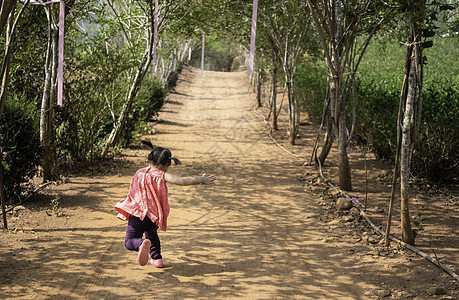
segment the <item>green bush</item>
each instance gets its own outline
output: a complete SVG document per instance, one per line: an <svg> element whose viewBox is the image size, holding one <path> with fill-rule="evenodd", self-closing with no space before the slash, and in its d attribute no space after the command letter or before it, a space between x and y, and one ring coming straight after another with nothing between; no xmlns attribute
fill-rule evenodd
<svg viewBox="0 0 459 300"><path fill-rule="evenodd" d="M238 54L235 49L239 49L233 43L210 36L206 37L205 53L204 62L205 63L204 68L205 70L218 71L223 71L227 72L231 71L232 64L234 59ZM197 68L201 68L201 59L202 49L203 48L199 47L194 49L191 60L189 62L190 65Z"/></svg>
<svg viewBox="0 0 459 300"><path fill-rule="evenodd" d="M169 75L167 79L167 87L169 91L171 91L176 87L179 77L179 72L177 71L172 71Z"/></svg>
<svg viewBox="0 0 459 300"><path fill-rule="evenodd" d="M454 86L441 82L433 83L432 81L424 91L422 114L422 125L420 129L420 133L415 145L415 149L413 155L412 170L419 178L423 178L430 182L434 182L442 184L459 184L459 159L458 155L459 143L459 85Z"/></svg>
<svg viewBox="0 0 459 300"><path fill-rule="evenodd" d="M363 77L358 76L356 85L358 97L357 116L355 132L359 143L367 144L378 159L388 160L393 158L396 150L397 119L399 96L399 83L395 80L379 80L373 77Z"/></svg>
<svg viewBox="0 0 459 300"><path fill-rule="evenodd" d="M458 183L458 154L459 126L457 121L459 117L459 66L453 62L459 53L457 40L434 38L434 48L426 49L423 54L427 57L427 64L424 69L422 117L420 131L415 144L411 165L411 173L417 178L441 185ZM367 52L359 70L358 83L358 120L356 132L369 145L379 159L394 159L396 147L396 124L400 94L403 78L405 47L401 47L397 41L386 37L377 39Z"/></svg>
<svg viewBox="0 0 459 300"><path fill-rule="evenodd" d="M41 157L41 150L39 137L37 117L34 114L34 108L19 104L15 101L6 101L0 124L0 145L3 149L4 155L6 152L6 159L2 161L4 172L3 182L5 191L5 197L10 204L16 202L24 191L25 187L24 183L26 183L37 174L39 164ZM24 99L21 103L27 103Z"/></svg>
<svg viewBox="0 0 459 300"><path fill-rule="evenodd" d="M123 132L123 144L126 145L132 142L134 137L140 130L142 123L150 120L155 116L156 116L164 104L167 93L160 81L156 79L149 79L145 78L144 80L131 110L128 121Z"/></svg>
<svg viewBox="0 0 459 300"><path fill-rule="evenodd" d="M297 69L296 78L298 99L309 115L311 117L319 122L322 116L326 92L327 76L327 68L324 61L316 57L305 57L300 63Z"/></svg>
<svg viewBox="0 0 459 300"><path fill-rule="evenodd" d="M164 104L166 96L166 91L160 81L156 79L145 79L143 82L136 99L136 103L133 108L133 111L138 111L140 115L140 120L145 121L149 121L152 117L156 116Z"/></svg>
<svg viewBox="0 0 459 300"><path fill-rule="evenodd" d="M440 184L457 184L459 179L458 165L459 117L459 65L455 63L455 59L459 54L459 40L434 38L434 47L424 50L428 62L424 71L423 101L421 127L414 149L411 167L412 174L417 178ZM378 159L392 160L395 156L397 137L397 116L403 77L404 60L406 48L393 38L384 37L374 39L363 59L356 77L356 83L358 99L357 119L354 142L368 144ZM298 67L297 77L298 95L310 115L317 117L321 116L325 96L326 70L322 59L310 57L306 57ZM350 101L348 107L350 112Z"/></svg>

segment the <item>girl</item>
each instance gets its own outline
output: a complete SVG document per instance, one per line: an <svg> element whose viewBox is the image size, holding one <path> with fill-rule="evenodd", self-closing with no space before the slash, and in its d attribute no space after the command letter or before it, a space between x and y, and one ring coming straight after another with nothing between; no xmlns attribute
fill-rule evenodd
<svg viewBox="0 0 459 300"><path fill-rule="evenodd" d="M171 151L167 148L157 147L153 148L151 143L142 141L147 145L153 149L148 156L148 166L138 170L131 181L129 193L126 198L118 202L114 207L119 213L117 217L123 220L128 220L125 241L126 249L138 251L137 261L142 267L148 263L160 268L163 264L160 246L160 241L157 232L158 228L166 232L167 218L169 214L168 192L166 184L167 182L178 185L183 185L210 184L214 182L216 176L212 175L208 176L205 174L199 177L179 177L166 173L173 160L176 165L181 163L179 160L171 155ZM145 232L145 239L142 238Z"/></svg>

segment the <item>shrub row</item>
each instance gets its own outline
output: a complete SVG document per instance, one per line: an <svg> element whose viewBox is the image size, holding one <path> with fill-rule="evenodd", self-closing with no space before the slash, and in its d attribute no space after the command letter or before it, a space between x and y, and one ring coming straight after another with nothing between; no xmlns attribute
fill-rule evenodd
<svg viewBox="0 0 459 300"><path fill-rule="evenodd" d="M26 106L24 101L17 101L13 99L5 103L0 124L0 143L4 155L4 159L0 161L3 167L3 182L5 199L10 203L18 200L30 179L37 174L37 167L40 161L41 151L39 140L38 121L35 114L31 113L31 107Z"/></svg>
<svg viewBox="0 0 459 300"><path fill-rule="evenodd" d="M53 122L55 139L53 139L54 153L58 166L65 168L70 168L76 163L91 161L100 157L103 143L107 138L113 126L113 121L107 109L102 109L104 104L98 103L97 95L88 93L86 89L73 89L74 99L84 99L84 101L66 101L63 107L55 107L55 118ZM7 99L0 124L0 145L7 157L1 162L4 168L4 183L5 197L9 203L16 202L24 192L25 184L38 173L42 152L40 146L38 121L40 113L34 105L25 105L27 99L13 100ZM146 78L143 83L130 113L130 117L123 132L122 143L126 145L132 141L134 136L141 130L143 122L148 121L160 111L168 91L158 80Z"/></svg>
<svg viewBox="0 0 459 300"><path fill-rule="evenodd" d="M458 167L459 163L458 151L459 131L459 86L459 67L453 62L457 54L457 41L436 39L432 50L424 51L428 59L428 63L425 68L423 95L422 122L419 135L413 153L411 170L413 177L433 183L444 185L457 185L459 181ZM375 40L365 55L357 77L358 104L355 142L368 145L375 154L378 159L388 159L392 160L395 156L396 144L396 125L402 79L405 49L395 40L384 38ZM326 76L326 67L321 59L306 57L299 66L297 76L298 94L309 114L320 121L325 96Z"/></svg>

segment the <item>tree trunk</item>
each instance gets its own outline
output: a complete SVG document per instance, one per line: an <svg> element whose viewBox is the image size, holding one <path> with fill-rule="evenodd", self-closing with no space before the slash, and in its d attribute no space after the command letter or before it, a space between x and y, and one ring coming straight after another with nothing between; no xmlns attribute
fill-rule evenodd
<svg viewBox="0 0 459 300"><path fill-rule="evenodd" d="M327 130L322 148L320 153L318 159L321 165L323 165L330 151L334 141L335 135L335 114L337 99L337 83L332 74L330 70L329 70L327 83L329 87L327 87L329 98L329 104L324 106L324 114L326 117L327 126Z"/></svg>
<svg viewBox="0 0 459 300"><path fill-rule="evenodd" d="M350 169L347 152L348 138L346 123L345 113L344 108L344 100L340 107L340 113L338 123L339 124L338 128L339 132L338 139L338 144L339 166L339 183L340 189L347 191L351 191L352 189Z"/></svg>
<svg viewBox="0 0 459 300"><path fill-rule="evenodd" d="M422 65L422 48L421 44L422 38L422 27L413 16L410 23L411 30L411 35L409 49L409 57L407 57L407 89L402 126L401 130L402 136L400 160L401 192L401 216L402 240L410 245L414 245L415 239L415 233L411 227L409 208L409 190L410 168L411 161L414 145L420 125L420 115L422 104L422 82L423 78ZM425 9L425 1L409 2L413 7L413 12L417 13Z"/></svg>
<svg viewBox="0 0 459 300"><path fill-rule="evenodd" d="M287 78L287 95L288 103L289 125L289 130L288 134L289 142L290 145L294 145L296 137L298 133L297 122L298 122L297 117L297 111L298 109L295 97L294 98L293 88L293 84L292 80L289 75Z"/></svg>
<svg viewBox="0 0 459 300"><path fill-rule="evenodd" d="M5 54L0 75L1 76L0 109L0 120L1 118L7 94L7 89L9 81L10 60L11 56L11 49L12 47L11 42L14 32L15 27L13 22L14 18L13 19L15 8L11 8L11 14L8 20L8 23L6 35ZM2 7L4 4L2 2Z"/></svg>
<svg viewBox="0 0 459 300"><path fill-rule="evenodd" d="M52 150L50 146L51 136L52 113L53 109L51 103L52 77L53 73L52 71L53 51L54 43L53 39L58 36L57 33L56 26L53 26L53 19L51 10L49 8L45 7L48 20L48 42L45 65L45 77L41 108L40 121L40 142L44 150L43 158L41 163L43 180L44 182L52 179L51 168L52 163L51 158L52 157L51 152Z"/></svg>
<svg viewBox="0 0 459 300"><path fill-rule="evenodd" d="M393 206L395 198L395 191L398 174L398 171L400 163L401 139L402 139L401 132L401 121L403 116L403 112L405 105L406 96L407 90L407 74L406 72L403 81L398 112L397 123L397 144L395 161L394 166L392 183L391 192L391 197L389 203L388 218L386 227L385 246L389 248L389 239L391 224L393 210ZM408 61L411 54L408 50L405 61Z"/></svg>
<svg viewBox="0 0 459 300"><path fill-rule="evenodd" d="M295 62L292 61L290 66L285 63L284 65L284 69L287 92L288 106L289 122L288 137L290 145L294 145L297 136L299 132L300 115L298 101L296 96L295 87L296 89L295 82Z"/></svg>
<svg viewBox="0 0 459 300"><path fill-rule="evenodd" d="M330 118L331 117L327 116L326 117L327 127L326 125L327 130L325 134L324 141L322 146L321 151L317 159L321 166L322 165L323 165L332 147L334 139L333 123Z"/></svg>
<svg viewBox="0 0 459 300"><path fill-rule="evenodd" d="M9 15L11 11L14 11L13 7L14 8L17 2L17 0L2 0L0 14L0 33L4 32L3 31L4 26L5 26Z"/></svg>
<svg viewBox="0 0 459 300"><path fill-rule="evenodd" d="M111 147L115 147L118 143L123 129L128 117L130 110L138 91L140 88L143 79L147 71L151 61L151 47L149 47L143 57L137 72L135 78L127 95L126 100L119 117L107 141L102 155L106 155Z"/></svg>
<svg viewBox="0 0 459 300"><path fill-rule="evenodd" d="M416 91L417 85L415 71L415 64L413 60L410 65L408 80L408 89L402 127L402 138L400 162L401 176L401 216L402 236L402 240L410 245L414 245L414 235L411 228L409 209L409 191L410 165L413 145L411 136L413 123L414 108L414 104L416 96Z"/></svg>
<svg viewBox="0 0 459 300"><path fill-rule="evenodd" d="M264 80L263 69L259 68L258 70L257 79L257 107L262 107L262 91L261 93L263 81Z"/></svg>
<svg viewBox="0 0 459 300"><path fill-rule="evenodd" d="M8 229L7 221L6 216L6 205L4 197L3 186L3 151L0 145L0 197L1 203L2 213L4 228L7 229Z"/></svg>
<svg viewBox="0 0 459 300"><path fill-rule="evenodd" d="M277 110L277 68L275 65L275 59L273 58L273 65L271 77L271 84L272 88L271 97L271 101L272 121L272 129L276 131L278 130L278 124L277 119L278 115Z"/></svg>

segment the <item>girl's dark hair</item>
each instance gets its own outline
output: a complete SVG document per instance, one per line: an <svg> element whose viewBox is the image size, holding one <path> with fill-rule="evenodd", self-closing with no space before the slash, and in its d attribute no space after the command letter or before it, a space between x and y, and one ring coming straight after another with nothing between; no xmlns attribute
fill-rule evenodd
<svg viewBox="0 0 459 300"><path fill-rule="evenodd" d="M148 156L148 160L154 164L155 166L160 168L167 167L171 165L171 161L174 161L175 165L179 165L181 164L180 160L174 157L172 157L171 151L167 148L159 147L155 147L150 153Z"/></svg>

